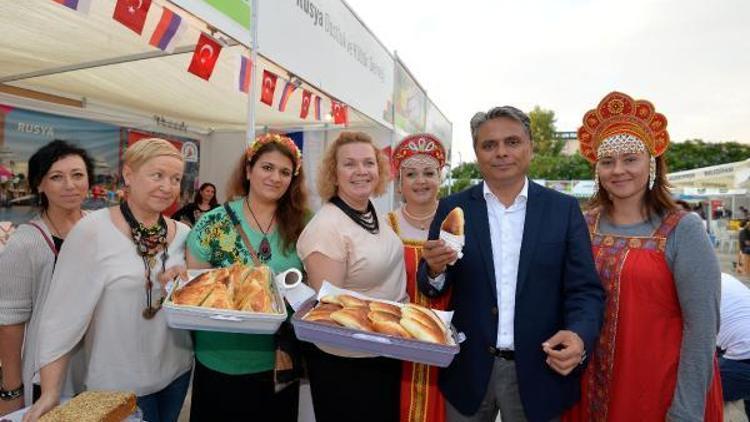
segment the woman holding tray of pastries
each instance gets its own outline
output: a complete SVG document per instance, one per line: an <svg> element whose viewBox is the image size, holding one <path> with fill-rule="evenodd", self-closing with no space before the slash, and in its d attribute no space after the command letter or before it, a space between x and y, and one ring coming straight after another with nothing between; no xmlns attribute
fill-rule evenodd
<svg viewBox="0 0 750 422"><path fill-rule="evenodd" d="M188 387L193 357L189 332L167 328L164 312L159 312L164 294L162 283L179 276L186 277L184 269L184 246L189 230L186 225L164 217L162 213L179 195L184 167L183 156L172 144L163 139L148 138L129 146L125 153L122 174L128 196L119 206L98 210L80 221L68 235L60 252L40 323L38 357L41 373L42 396L23 420L32 422L58 404L71 350L82 341L85 355L85 387L90 390L133 390L146 421L176 421Z"/></svg>
<svg viewBox="0 0 750 422"><path fill-rule="evenodd" d="M589 227L597 271L607 294L603 328L581 380L581 399L563 419L570 421L721 421L723 407L719 374L715 357L715 344L719 324L720 270L716 255L699 217L679 209L674 202L668 188L664 154L670 144L666 118L648 101L634 99L624 93L612 92L602 99L597 108L587 112L578 133L582 155L595 166L595 193L585 216Z"/></svg>
<svg viewBox="0 0 750 422"><path fill-rule="evenodd" d="M258 137L242 156L230 181L227 197L236 199L227 203L232 215L228 215L226 207L219 207L203 215L192 230L188 239L188 268L223 268L238 262L253 265L253 254L277 273L292 268L302 269L302 263L296 252L296 242L306 222L307 205L301 152L290 138L277 134L267 134ZM192 392L191 421L225 420L229 421L254 420L297 421L299 383L295 382L275 394L273 374L276 345L274 336L200 331L194 331L196 362ZM253 250L249 251L233 222L233 217L237 219Z"/></svg>
<svg viewBox="0 0 750 422"><path fill-rule="evenodd" d="M373 298L401 302L406 301L403 244L387 223L384 215L377 213L370 198L385 193L389 175L389 164L387 158L381 154L368 135L361 132L342 132L324 153L317 182L319 194L325 203L302 232L297 244L297 250L305 265L310 286L319 291L324 279L338 287L351 290ZM306 354L315 414L318 422L349 420L355 415L357 420L398 421L400 361L321 346L311 346Z"/></svg>
<svg viewBox="0 0 750 422"><path fill-rule="evenodd" d="M39 216L18 227L0 256L0 352L0 361L2 365L2 384L0 388L0 416L32 404L32 398L37 398L40 392L33 382L34 373L38 370L34 358L38 340L38 330L42 306L48 293L57 254L70 230L84 215L81 206L93 181L93 163L86 151L60 140L55 140L39 149L30 157L28 165L28 180L33 193L39 195Z"/></svg>
<svg viewBox="0 0 750 422"><path fill-rule="evenodd" d="M398 209L388 213L388 223L403 242L407 279L406 288L411 302L433 309L445 309L451 299L449 294L432 299L422 294L417 287L416 275L424 243L427 239L430 225L437 209L441 172L446 160L445 150L439 139L430 134L418 134L407 136L397 145L392 155L392 163L398 171L397 188L404 202ZM445 404L437 383L438 367L404 361L401 383L401 391L400 420L411 422L445 422Z"/></svg>

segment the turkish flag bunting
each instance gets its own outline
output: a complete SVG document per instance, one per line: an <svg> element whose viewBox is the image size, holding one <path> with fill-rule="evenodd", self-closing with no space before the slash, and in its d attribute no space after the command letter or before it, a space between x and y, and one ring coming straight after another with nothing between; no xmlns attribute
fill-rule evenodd
<svg viewBox="0 0 750 422"><path fill-rule="evenodd" d="M219 42L202 32L195 49L188 71L206 80L210 78L222 48Z"/></svg>
<svg viewBox="0 0 750 422"><path fill-rule="evenodd" d="M312 92L303 89L302 102L300 112L300 118L304 119L307 118L309 111L310 105L312 98Z"/></svg>
<svg viewBox="0 0 750 422"><path fill-rule="evenodd" d="M331 113L332 113L334 124L348 124L348 113L347 106L341 103L335 101L331 101L332 107Z"/></svg>
<svg viewBox="0 0 750 422"><path fill-rule="evenodd" d="M268 105L268 106L272 106L278 76L275 74L265 69L263 73L262 87L262 91L260 101Z"/></svg>
<svg viewBox="0 0 750 422"><path fill-rule="evenodd" d="M117 0L117 2L114 10L113 19L119 22L136 33L141 35L152 0Z"/></svg>

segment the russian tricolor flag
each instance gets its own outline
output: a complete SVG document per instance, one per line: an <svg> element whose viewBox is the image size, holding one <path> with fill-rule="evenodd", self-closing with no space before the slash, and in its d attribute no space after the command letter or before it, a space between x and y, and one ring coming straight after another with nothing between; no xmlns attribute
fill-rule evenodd
<svg viewBox="0 0 750 422"><path fill-rule="evenodd" d="M314 101L314 116L316 120L320 121L321 119L321 99L320 97L316 95Z"/></svg>
<svg viewBox="0 0 750 422"><path fill-rule="evenodd" d="M279 104L279 111L283 112L286 108L289 99L294 91L296 90L297 86L290 81L287 81L282 92L282 95Z"/></svg>
<svg viewBox="0 0 750 422"><path fill-rule="evenodd" d="M149 44L171 54L175 50L177 40L186 26L182 25L183 21L181 17L169 9L164 6L161 18L154 31L151 37Z"/></svg>
<svg viewBox="0 0 750 422"><path fill-rule="evenodd" d="M88 14L91 4L91 0L52 0L57 3L84 14Z"/></svg>
<svg viewBox="0 0 750 422"><path fill-rule="evenodd" d="M249 91L251 82L251 78L252 62L250 58L241 54L239 55L238 76L238 85L239 91L247 94Z"/></svg>

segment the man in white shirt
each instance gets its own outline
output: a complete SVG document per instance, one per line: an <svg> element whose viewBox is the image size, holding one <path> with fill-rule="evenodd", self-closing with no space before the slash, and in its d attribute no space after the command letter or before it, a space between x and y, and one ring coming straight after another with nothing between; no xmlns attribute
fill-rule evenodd
<svg viewBox="0 0 750 422"><path fill-rule="evenodd" d="M721 352L719 363L724 401L744 400L745 411L750 421L750 289L737 279L729 274L722 273L721 288L720 323L720 329L717 338L717 345Z"/></svg>
<svg viewBox="0 0 750 422"><path fill-rule="evenodd" d="M448 402L446 412L449 421L494 421L499 411L504 422L526 420L553 421L580 398L579 377L588 350L592 350L599 333L603 314L604 292L595 270L588 231L577 200L531 182L526 175L533 152L529 117L515 107L505 106L476 114L470 123L478 166L484 178L483 183L441 200L428 239L437 239L441 222L454 207L461 207L465 215L465 242L462 259L456 261L457 253L440 240L427 240L418 277L420 290L429 297L440 296L450 289L454 326L467 336L451 366L441 371L440 386Z"/></svg>

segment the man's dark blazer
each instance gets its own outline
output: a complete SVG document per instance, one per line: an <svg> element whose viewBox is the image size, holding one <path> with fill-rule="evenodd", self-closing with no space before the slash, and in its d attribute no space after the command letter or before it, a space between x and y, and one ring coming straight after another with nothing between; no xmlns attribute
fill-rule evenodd
<svg viewBox="0 0 750 422"><path fill-rule="evenodd" d="M548 367L541 344L562 329L570 330L581 336L588 354L592 352L603 319L604 293L595 269L588 230L576 199L529 181L525 220L520 255L515 300L514 337L515 360L521 399L527 418L531 421L547 421L558 416L579 399L580 369L567 376L561 376ZM488 215L482 183L441 200L428 237L436 240L442 220L454 207L461 206L465 215L465 244L462 259L446 269L444 287L439 291L428 282L426 262L421 262L418 275L419 289L428 296L435 297L452 288L451 308L454 312L453 322L458 331L466 335L461 350L449 367L442 370L439 381L442 392L456 409L467 415L475 414L486 392L493 365L498 329L498 315L495 273Z"/></svg>

